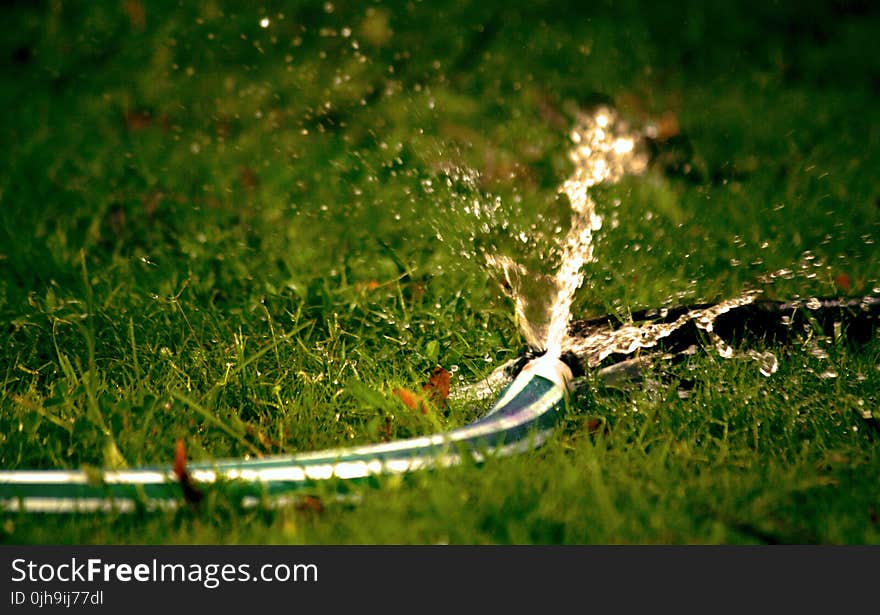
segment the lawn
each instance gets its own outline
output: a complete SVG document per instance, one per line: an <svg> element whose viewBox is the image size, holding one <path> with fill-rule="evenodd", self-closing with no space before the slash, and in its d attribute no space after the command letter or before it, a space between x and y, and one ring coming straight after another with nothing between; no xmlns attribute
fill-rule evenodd
<svg viewBox="0 0 880 615"><path fill-rule="evenodd" d="M649 171L593 193L604 221L573 312L579 318L726 299L755 288L768 299L880 296L880 54L880 11L869 2L736 3L530 2L517 9L502 2L267 2L247 10L238 2L66 2L3 4L0 183L0 469L122 467L172 463L180 439L192 461L298 452L437 432L467 423L492 403L456 400L421 411L403 404L395 389L419 389L437 365L451 372L453 390L478 380L526 349L511 302L481 254L502 253L552 275L569 213L558 187L571 171L569 134L580 110L608 103L636 127L655 127ZM880 446L863 413L880 414L880 338L862 347L826 337L774 349L780 368L768 378L748 358L722 358L709 346L635 390L621 392L588 373L555 436L542 448L524 455L374 481L364 486L322 485L300 502L273 508L242 509L220 490L208 491L202 504L167 512L54 516L5 513L0 520L0 541L11 543L820 543L880 543ZM492 218L473 216L473 204L498 207ZM688 396L678 394L682 378L695 383Z"/></svg>

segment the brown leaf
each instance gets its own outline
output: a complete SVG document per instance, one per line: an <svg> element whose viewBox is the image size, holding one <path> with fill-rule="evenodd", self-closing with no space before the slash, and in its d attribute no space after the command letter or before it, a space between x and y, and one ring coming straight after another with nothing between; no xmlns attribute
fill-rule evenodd
<svg viewBox="0 0 880 615"><path fill-rule="evenodd" d="M126 127L132 132L144 130L152 125L153 121L152 114L148 111L142 110L131 110L126 113L125 118Z"/></svg>
<svg viewBox="0 0 880 615"><path fill-rule="evenodd" d="M427 412L424 402L424 398L419 394L401 387L393 391L396 396L398 396L403 403L412 410L416 410L420 409L423 414Z"/></svg>
<svg viewBox="0 0 880 615"><path fill-rule="evenodd" d="M359 281L355 283L355 288L359 291L371 291L375 290L382 285L376 280L369 280L367 281Z"/></svg>
<svg viewBox="0 0 880 615"><path fill-rule="evenodd" d="M657 127L657 141L665 141L680 134L680 124L677 116L672 110L667 110L660 117Z"/></svg>
<svg viewBox="0 0 880 615"><path fill-rule="evenodd" d="M422 388L431 401L440 406L445 406L450 390L450 373L442 367L438 366L433 371L427 383L424 384Z"/></svg>
<svg viewBox="0 0 880 615"><path fill-rule="evenodd" d="M204 497L202 492L196 486L193 482L186 468L186 450L184 440L178 439L175 445L175 458L173 471L177 477L182 489L185 501L196 506Z"/></svg>
<svg viewBox="0 0 880 615"><path fill-rule="evenodd" d="M444 407L450 391L450 373L439 365L433 371L427 382L423 384L421 394L401 387L394 390L394 394L398 396L405 405L413 410L418 410L425 414L429 411L429 406Z"/></svg>
<svg viewBox="0 0 880 615"><path fill-rule="evenodd" d="M599 418L590 418L587 422L587 429L589 434L592 435L600 434L606 436L610 434L610 430L606 421Z"/></svg>
<svg viewBox="0 0 880 615"><path fill-rule="evenodd" d="M295 509L302 512L318 513L322 513L324 509L322 501L318 497L307 495L299 500L295 505Z"/></svg>
<svg viewBox="0 0 880 615"><path fill-rule="evenodd" d="M175 444L175 450L174 473L180 479L187 473L186 468L186 453L185 444L182 439L178 439Z"/></svg>

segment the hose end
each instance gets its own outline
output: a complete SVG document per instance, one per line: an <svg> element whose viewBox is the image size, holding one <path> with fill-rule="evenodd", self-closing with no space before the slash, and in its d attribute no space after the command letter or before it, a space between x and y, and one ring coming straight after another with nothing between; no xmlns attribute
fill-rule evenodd
<svg viewBox="0 0 880 615"><path fill-rule="evenodd" d="M572 369L558 358L551 355L545 354L528 362L523 368L520 374L530 374L540 376L555 383L561 388L565 390L570 390L570 384L573 378Z"/></svg>

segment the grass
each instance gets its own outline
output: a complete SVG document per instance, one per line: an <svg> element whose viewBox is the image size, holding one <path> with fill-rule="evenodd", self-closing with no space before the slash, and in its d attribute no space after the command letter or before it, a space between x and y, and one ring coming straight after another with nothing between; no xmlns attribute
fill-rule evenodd
<svg viewBox="0 0 880 615"><path fill-rule="evenodd" d="M579 108L608 100L634 123L674 118L678 134L664 142L649 173L597 194L606 223L575 312L584 316L729 297L756 286L772 299L879 293L880 145L880 59L867 52L880 30L878 15L867 3L732 3L710 11L699 2L660 7L630 3L532 3L518 12L497 3L269 3L249 11L230 1L123 3L37 3L4 7L0 166L0 349L0 467L7 469L170 463L179 437L193 459L293 452L426 433L465 423L481 409L462 402L429 414L409 411L391 392L397 386L417 388L437 364L454 371L453 387L473 381L524 349L510 305L475 254L474 243L554 268L552 230L569 215L555 190L567 174L568 131ZM575 399L557 436L538 452L490 463L379 481L354 500L337 501L329 487L319 490L321 505L244 512L215 492L199 509L142 516L2 517L0 540L19 543L880 543L877 443L858 413L878 408L879 342L857 350L832 340L823 359L803 347L777 348L779 372L765 379L752 361L697 354L654 387L624 395L593 382ZM499 200L511 236L522 229L534 239L525 246L461 213L464 202ZM690 398L678 398L678 377L697 382ZM760 278L781 268L793 272L763 284Z"/></svg>

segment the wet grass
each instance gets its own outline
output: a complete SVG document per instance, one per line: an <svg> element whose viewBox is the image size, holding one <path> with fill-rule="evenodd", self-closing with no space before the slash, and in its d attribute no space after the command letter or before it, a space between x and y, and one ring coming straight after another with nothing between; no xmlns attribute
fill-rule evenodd
<svg viewBox="0 0 880 615"><path fill-rule="evenodd" d="M725 298L758 286L772 299L879 293L880 151L877 57L866 52L880 30L880 21L868 4L844 2L787 7L742 2L708 12L698 3L656 9L624 2L579 9L579 3L534 3L518 12L489 3L270 4L250 13L231 3L47 3L2 7L8 34L0 44L4 111L0 121L0 324L0 467L7 469L170 463L180 437L193 459L292 452L420 434L465 423L481 409L462 402L429 414L411 411L391 393L396 386L417 388L437 364L454 371L453 387L473 381L524 349L510 305L473 253L473 244L516 246L502 232L469 227L458 204L499 198L511 228L536 235L567 219L555 189L567 174L567 133L578 109L605 100L636 124L661 121L652 170L599 194L605 225L575 311L582 316ZM195 510L140 516L34 517L7 513L0 529L5 542L582 543L877 543L877 442L860 413L877 409L880 348L829 341L824 359L806 345L779 349L780 371L765 379L752 361L698 354L649 387L625 394L591 382L574 401L559 434L541 451L484 465L381 481L343 502L322 488L308 504L271 511L241 511L217 492ZM677 393L681 377L696 383L687 399ZM792 271L765 284L761 278L782 268ZM532 259L539 242L514 255Z"/></svg>

